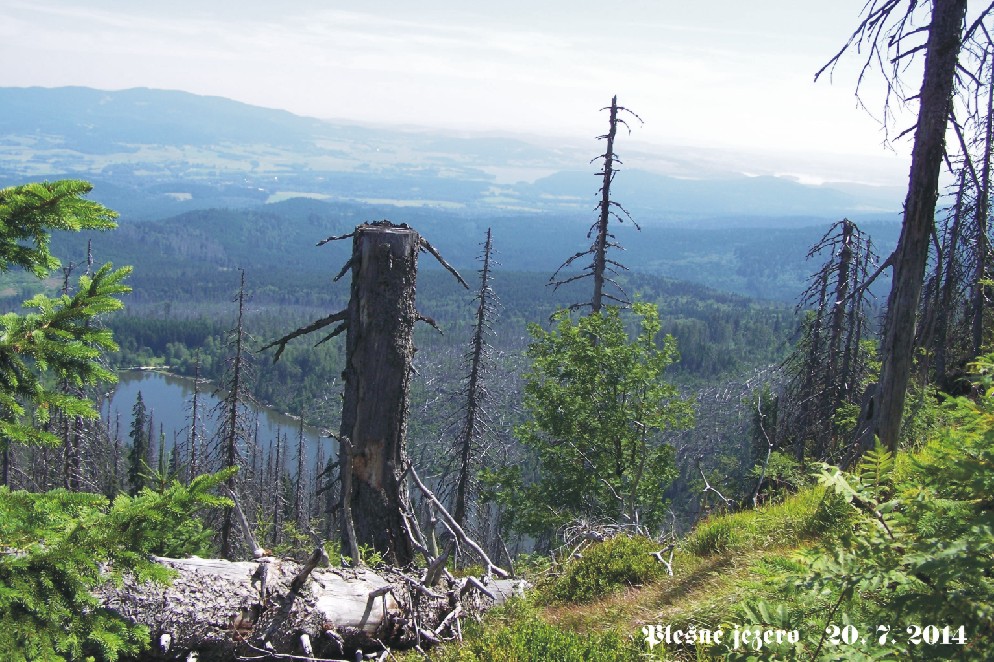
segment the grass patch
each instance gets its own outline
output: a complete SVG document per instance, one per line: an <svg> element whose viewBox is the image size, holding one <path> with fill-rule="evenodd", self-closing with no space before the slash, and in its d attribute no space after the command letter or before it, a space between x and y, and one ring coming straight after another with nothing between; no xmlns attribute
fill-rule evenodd
<svg viewBox="0 0 994 662"><path fill-rule="evenodd" d="M543 583L528 599L515 601L487 615L482 626L467 623L465 643L432 650L432 659L447 662L550 660L707 660L724 655L720 651L688 648L663 650L659 647L647 658L642 627L656 623L686 629L690 626L714 628L726 623L746 623L739 606L750 600L778 600L794 589L788 583L802 568L796 553L822 539L839 535L851 526L853 508L816 486L759 509L715 516L701 523L677 548L673 561L674 576L667 576L665 568L650 555L661 547L650 539L621 536L588 547L580 558L568 562L558 576Z"/></svg>
<svg viewBox="0 0 994 662"><path fill-rule="evenodd" d="M564 629L582 632L614 628L642 642L642 626L662 623L686 630L689 626L715 628L724 623L745 622L738 606L750 600L779 600L792 590L790 582L802 568L797 553L823 538L832 538L849 529L853 518L851 506L820 488L806 488L779 503L767 505L755 510L714 516L699 524L678 548L673 561L674 576L658 575L643 588L611 593L586 604L552 603L544 609L544 617ZM654 652L658 659L677 660L712 660L707 651L689 648L662 651L658 646Z"/></svg>
<svg viewBox="0 0 994 662"><path fill-rule="evenodd" d="M482 626L474 623L467 625L465 641L460 645L448 645L432 651L430 659L440 662L637 662L645 659L641 642L616 630L582 633L549 623L541 618L538 610L529 599L512 599L508 603L488 614Z"/></svg>
<svg viewBox="0 0 994 662"><path fill-rule="evenodd" d="M797 546L817 537L837 535L853 521L853 512L843 500L833 494L828 494L824 487L811 487L803 490L779 503L752 510L715 516L699 524L685 540L683 546L690 553L699 556L707 556L731 551L772 547Z"/></svg>
<svg viewBox="0 0 994 662"><path fill-rule="evenodd" d="M567 562L562 573L540 588L539 600L548 603L579 603L591 601L622 589L643 585L661 577L665 574L664 567L651 555L660 550L660 544L646 537L619 535L602 542L596 543L584 549L580 558L572 559Z"/></svg>

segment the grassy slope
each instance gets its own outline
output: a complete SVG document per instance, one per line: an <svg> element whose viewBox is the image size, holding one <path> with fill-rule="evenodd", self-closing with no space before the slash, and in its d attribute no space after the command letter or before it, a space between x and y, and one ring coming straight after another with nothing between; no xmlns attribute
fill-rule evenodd
<svg viewBox="0 0 994 662"><path fill-rule="evenodd" d="M990 564L994 551L994 357L980 359L976 400L948 399L932 411L936 419L916 452L903 451L895 459L882 450L868 451L852 474L843 478L826 469L820 479L833 488L809 487L779 503L752 510L708 518L680 543L673 558L674 576L669 576L650 558L658 543L619 536L584 549L581 558L570 558L555 578L542 581L528 602L497 613L491 624L460 647L447 650L442 659L473 660L678 660L855 659L989 660L994 640L994 588ZM723 628L726 645L738 626L795 629L800 641L786 642L780 651L739 646L658 646L646 656L642 627L650 624L682 630ZM800 555L817 545L818 554Z"/></svg>
<svg viewBox="0 0 994 662"><path fill-rule="evenodd" d="M840 530L846 523L848 506L832 498L826 499L824 488L806 488L782 502L753 510L713 516L700 524L678 547L673 560L674 576L661 578L645 586L624 590L591 604L550 606L545 609L545 617L563 629L585 631L613 628L627 633L641 644L644 640L641 629L648 624L668 625L685 630L690 626L715 629L723 624L742 622L731 609L746 599L772 598L783 593L785 575L799 571L800 566L793 558L797 552ZM697 652L675 647L665 652L657 647L654 652L661 659L697 659Z"/></svg>
<svg viewBox="0 0 994 662"><path fill-rule="evenodd" d="M432 653L432 659L455 660L603 660L647 659L642 627L653 623L685 629L692 624L699 628L741 622L732 609L746 599L783 596L784 576L801 568L792 556L846 527L849 506L836 499L826 498L824 487L807 488L779 503L737 513L716 515L702 522L676 549L673 559L673 577L667 576L660 565L642 585L623 587L590 603L576 604L550 602L549 596L557 592L556 580L542 582L527 602L488 616L484 627L469 630L466 643ZM652 654L659 660L709 659L704 651L656 646ZM551 658L545 637L554 638L559 649ZM591 642L587 648L579 648L582 642ZM568 565L561 577L570 574Z"/></svg>

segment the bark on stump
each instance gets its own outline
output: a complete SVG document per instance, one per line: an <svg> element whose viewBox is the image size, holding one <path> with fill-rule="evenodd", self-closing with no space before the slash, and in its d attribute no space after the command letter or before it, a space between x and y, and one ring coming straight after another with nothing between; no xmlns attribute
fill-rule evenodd
<svg viewBox="0 0 994 662"><path fill-rule="evenodd" d="M892 286L889 296L880 353L883 358L879 390L879 400L872 425L882 446L895 453L898 449L907 388L915 355L914 344L917 315L934 222L939 176L945 151L945 138L967 4L966 0L938 0L933 4L922 86L918 97L920 105L901 235L890 261L893 265Z"/></svg>
<svg viewBox="0 0 994 662"><path fill-rule="evenodd" d="M414 352L413 329L418 316L415 306L415 285L421 238L414 229L384 222L359 226L353 235L352 286L347 315L347 364L342 376L345 384L341 427L342 503L346 507L347 526L343 526L343 548L355 554L355 546L368 545L384 554L391 564L402 567L414 562L411 531L404 515L412 511L403 472L407 465L406 442L409 386ZM348 531L348 523L354 528L354 535Z"/></svg>
<svg viewBox="0 0 994 662"><path fill-rule="evenodd" d="M395 567L407 567L415 561L415 548L428 555L413 516L405 478L410 467L406 452L408 396L414 351L413 328L417 320L435 323L417 312L414 304L418 253L423 250L431 254L467 288L466 283L426 240L406 225L395 225L386 221L359 225L351 234L326 238L317 245L352 237L353 253L335 280L352 270L351 298L346 309L324 317L267 345L264 349L278 347L273 360L277 361L289 341L338 322L338 326L318 344L346 331L346 365L342 375L344 386L339 458L342 549L357 563L360 559L360 546L369 546Z"/></svg>

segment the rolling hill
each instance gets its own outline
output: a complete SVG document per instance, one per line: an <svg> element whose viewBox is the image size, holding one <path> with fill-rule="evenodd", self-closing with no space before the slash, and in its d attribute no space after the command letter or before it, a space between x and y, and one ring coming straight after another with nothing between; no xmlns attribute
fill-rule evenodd
<svg viewBox="0 0 994 662"><path fill-rule="evenodd" d="M0 184L73 176L94 181L100 200L131 218L146 219L213 207L250 207L301 196L333 201L453 210L469 216L516 213L572 213L585 218L594 204L598 185L590 159L600 148L594 139L580 136L572 145L556 144L541 136L452 133L426 129L368 126L308 118L220 98L144 88L114 91L65 86L61 88L0 88ZM720 172L686 150L672 152L681 169L665 173L652 169L651 146L640 145L637 132L619 144L621 155L632 154L616 183L615 194L644 223L718 222L757 225L796 215L829 218L859 215L893 219L902 199L900 190L847 184L808 187L789 177L749 176L724 167Z"/></svg>

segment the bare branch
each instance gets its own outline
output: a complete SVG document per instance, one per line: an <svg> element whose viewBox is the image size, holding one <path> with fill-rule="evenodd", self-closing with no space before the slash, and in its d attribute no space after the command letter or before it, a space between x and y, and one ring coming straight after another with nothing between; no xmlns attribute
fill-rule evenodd
<svg viewBox="0 0 994 662"><path fill-rule="evenodd" d="M412 477L420 490L442 516L448 526L458 538L475 552L483 562L487 573L492 572L500 577L505 578L509 576L507 572L492 562L482 548L466 534L462 528L452 517L433 493L423 483L412 466L408 465Z"/></svg>
<svg viewBox="0 0 994 662"><path fill-rule="evenodd" d="M548 283L554 286L554 290L561 286L584 278L592 277L593 274L588 272L573 276L564 280Z"/></svg>
<svg viewBox="0 0 994 662"><path fill-rule="evenodd" d="M333 330L333 331L323 338L313 345L316 347L330 340L339 335L348 328L348 322L343 322Z"/></svg>
<svg viewBox="0 0 994 662"><path fill-rule="evenodd" d="M425 238L421 237L420 240L420 244L421 248L429 253L447 270L467 289L470 289L469 286L461 276L439 253Z"/></svg>
<svg viewBox="0 0 994 662"><path fill-rule="evenodd" d="M338 282L347 272L354 265L355 261L355 255L352 255L345 264L337 275L334 277L333 282Z"/></svg>
<svg viewBox="0 0 994 662"><path fill-rule="evenodd" d="M986 34L986 29L983 25L984 20L994 8L994 2L991 2L981 13L967 30L964 35L963 42L972 39L974 34L978 28L983 29Z"/></svg>
<svg viewBox="0 0 994 662"><path fill-rule="evenodd" d="M444 335L444 334L434 319L423 314L417 311L416 321L421 321L426 323L436 330L439 334Z"/></svg>
<svg viewBox="0 0 994 662"><path fill-rule="evenodd" d="M592 248L575 254L566 260L556 271L550 278L550 284L554 281L562 269L564 269L577 259L584 256L594 253Z"/></svg>
<svg viewBox="0 0 994 662"><path fill-rule="evenodd" d="M699 471L705 483L705 487L704 492L712 491L722 500L726 507L734 508L734 501L726 497L716 488L710 484L704 473L702 468L698 465Z"/></svg>
<svg viewBox="0 0 994 662"><path fill-rule="evenodd" d="M318 242L316 245L321 246L330 242L335 241L346 239L354 236L354 231L344 235L334 236L330 236L327 238Z"/></svg>
<svg viewBox="0 0 994 662"><path fill-rule="evenodd" d="M963 154L964 163L967 167L967 171L977 191L981 191L982 188L968 148L964 136L961 126L956 120L955 116L951 111L950 116L950 122L954 128L954 130L960 144Z"/></svg>
<svg viewBox="0 0 994 662"><path fill-rule="evenodd" d="M257 351L261 352L278 345L273 361L275 364L279 359L286 347L287 343L294 339L325 327L335 322L339 322L347 319L348 310L342 310L298 329L266 345Z"/></svg>
<svg viewBox="0 0 994 662"><path fill-rule="evenodd" d="M258 559L267 555L265 550L260 546L253 535L247 519L233 490L227 486L223 486L224 491L233 502L236 513L238 516L246 540L251 546L254 558Z"/></svg>

